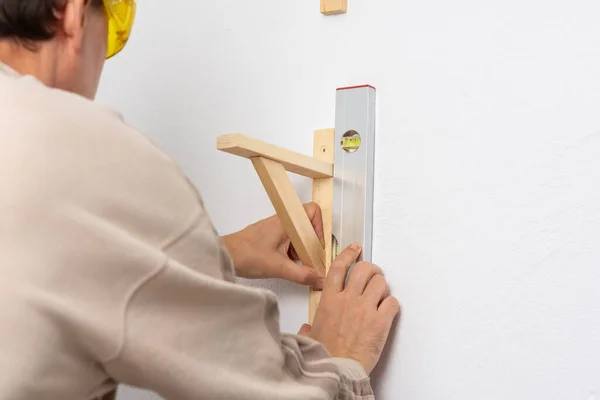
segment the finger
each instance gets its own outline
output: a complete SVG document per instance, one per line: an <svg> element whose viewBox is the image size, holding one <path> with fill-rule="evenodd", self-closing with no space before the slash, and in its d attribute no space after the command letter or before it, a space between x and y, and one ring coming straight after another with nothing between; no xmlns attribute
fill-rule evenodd
<svg viewBox="0 0 600 400"><path fill-rule="evenodd" d="M346 248L333 262L330 269L327 277L325 281L325 286L324 290L329 292L336 293L343 291L347 275L350 268L359 257L362 249L359 244L355 243Z"/></svg>
<svg viewBox="0 0 600 400"><path fill-rule="evenodd" d="M313 228L322 246L325 246L324 235L324 231L322 218L322 214L320 206L316 202L312 202L304 205L305 210ZM289 258L293 260L300 260L297 252L293 245L290 245L290 248L288 252Z"/></svg>
<svg viewBox="0 0 600 400"><path fill-rule="evenodd" d="M298 335L307 336L310 334L312 327L311 325L307 324L303 324L299 332L298 331Z"/></svg>
<svg viewBox="0 0 600 400"><path fill-rule="evenodd" d="M383 300L389 296L389 289L387 283L385 279L382 275L375 275L370 281L367 286L364 292L364 300L370 304L372 304L375 309L377 309L379 305Z"/></svg>
<svg viewBox="0 0 600 400"><path fill-rule="evenodd" d="M395 317L399 314L400 310L400 306L397 299L391 296L389 296L383 300L377 312L381 318L381 322L379 334L381 339L382 339L382 343L386 343L388 339L390 332L394 322Z"/></svg>
<svg viewBox="0 0 600 400"><path fill-rule="evenodd" d="M290 244L290 246L288 252L288 256L291 260L295 261L299 261L300 259L298 254L293 245Z"/></svg>
<svg viewBox="0 0 600 400"><path fill-rule="evenodd" d="M345 291L359 295L363 293L371 280L375 275L382 275L381 269L376 265L371 263L365 262L359 262L354 268L351 274Z"/></svg>
<svg viewBox="0 0 600 400"><path fill-rule="evenodd" d="M400 306L398 301L395 297L389 296L384 299L380 306L379 305L378 311L388 317L392 320L400 313Z"/></svg>
<svg viewBox="0 0 600 400"><path fill-rule="evenodd" d="M281 261L281 266L275 277L290 281L302 285L315 287L317 289L322 289L324 276L316 269L312 267L297 264L289 259L285 259Z"/></svg>
<svg viewBox="0 0 600 400"><path fill-rule="evenodd" d="M314 230L323 247L325 245L323 224L321 208L317 203L313 202L304 205L305 210L310 220Z"/></svg>

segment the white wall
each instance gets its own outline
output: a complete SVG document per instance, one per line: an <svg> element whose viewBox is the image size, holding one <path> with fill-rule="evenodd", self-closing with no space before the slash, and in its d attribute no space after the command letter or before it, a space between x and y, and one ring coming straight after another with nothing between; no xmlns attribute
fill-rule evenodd
<svg viewBox="0 0 600 400"><path fill-rule="evenodd" d="M378 87L378 111L374 261L381 264L404 309L402 321L376 377L378 400L600 400L600 4L597 0L351 0L349 15L321 17L317 0L172 0L140 0L139 17L132 41L124 53L108 63L99 99L122 111L131 124L141 129L177 160L202 191L212 217L223 234L272 213L271 206L249 162L215 151L216 135L239 132L310 154L313 129L333 126L335 87L367 83ZM281 296L283 330L295 332L306 319L305 290L283 282L264 283ZM310 183L302 179L295 180L305 200L310 199ZM121 399L151 399L151 395L128 392Z"/></svg>

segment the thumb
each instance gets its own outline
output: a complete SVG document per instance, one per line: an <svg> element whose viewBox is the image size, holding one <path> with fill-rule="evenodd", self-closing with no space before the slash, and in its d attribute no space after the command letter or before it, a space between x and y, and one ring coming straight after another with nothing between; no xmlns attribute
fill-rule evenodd
<svg viewBox="0 0 600 400"><path fill-rule="evenodd" d="M298 331L298 335L307 336L310 334L312 327L311 325L307 324L303 324L299 332Z"/></svg>
<svg viewBox="0 0 600 400"><path fill-rule="evenodd" d="M281 268L277 277L302 285L309 286L322 291L323 287L324 276L315 268L298 264L286 258L282 262Z"/></svg>

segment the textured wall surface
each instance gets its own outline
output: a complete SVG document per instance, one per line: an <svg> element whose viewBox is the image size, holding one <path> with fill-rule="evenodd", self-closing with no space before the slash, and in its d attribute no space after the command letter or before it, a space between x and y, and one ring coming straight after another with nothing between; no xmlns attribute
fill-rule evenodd
<svg viewBox="0 0 600 400"><path fill-rule="evenodd" d="M335 87L366 83L378 87L374 261L382 266L405 311L374 380L379 400L598 400L600 391L600 21L600 4L595 0L452 0L351 0L349 15L321 17L317 0L178 0L174 1L140 0L139 15L133 38L124 53L108 63L98 100L122 111L129 123L139 128L178 161L200 189L218 229L226 234L273 212L250 162L215 151L215 138L222 133L243 133L311 155L312 130L333 126ZM296 331L307 318L306 290L284 282L263 282L281 296L283 330ZM153 395L125 390L121 400L152 399ZM310 199L310 181L294 180L304 199Z"/></svg>

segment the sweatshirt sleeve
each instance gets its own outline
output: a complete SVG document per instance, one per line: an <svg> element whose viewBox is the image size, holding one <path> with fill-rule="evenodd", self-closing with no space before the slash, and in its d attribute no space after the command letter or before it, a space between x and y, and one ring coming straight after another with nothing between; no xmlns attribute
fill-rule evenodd
<svg viewBox="0 0 600 400"><path fill-rule="evenodd" d="M275 295L265 290L243 286L221 277L213 271L231 269L230 260L220 243L217 250L223 254L220 266L202 264L202 252L215 252L214 246L216 235L203 221L207 216L201 215L195 225L182 237L165 249L163 266L136 287L126 307L121 345L116 355L104 363L107 372L117 381L151 390L170 400L195 400L200 399L223 400L329 400L374 399L369 379L361 365L354 360L331 358L322 345L308 338L280 333L278 304Z"/></svg>

